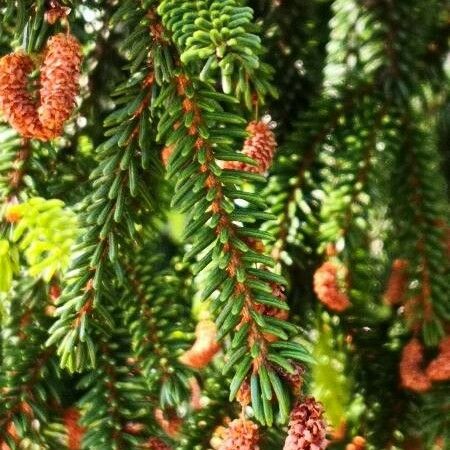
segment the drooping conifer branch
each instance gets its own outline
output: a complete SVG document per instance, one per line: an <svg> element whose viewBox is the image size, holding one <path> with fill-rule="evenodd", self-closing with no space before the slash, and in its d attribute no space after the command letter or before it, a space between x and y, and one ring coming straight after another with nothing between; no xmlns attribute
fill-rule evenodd
<svg viewBox="0 0 450 450"><path fill-rule="evenodd" d="M141 8L138 15L129 15L130 1L121 6L111 20L113 25L125 18L134 31L123 44L123 49L130 61L129 69L133 74L130 79L119 84L113 94L117 107L104 121L108 139L97 148L99 164L90 174L94 191L84 200L82 222L84 231L76 249L78 256L67 276L68 283L59 302L58 314L60 318L52 328L50 342L59 342L58 353L61 357L61 364L73 371L95 364L95 347L91 336L93 323L99 320L104 328L113 325L101 297L108 293L110 280L113 274L123 280L123 269L120 264L119 254L128 238L136 236L136 224L140 222L142 215L155 208L153 200L154 194L144 178L144 173L151 173L155 181L160 175L160 164L150 137L152 118L152 100L156 91L156 82L161 81L167 76L171 63L164 51L158 28L155 24L153 11L149 10L147 14Z"/></svg>
<svg viewBox="0 0 450 450"><path fill-rule="evenodd" d="M134 366L134 361L129 358L130 347L126 331L118 327L113 334L114 340L109 342L101 338L97 345L98 349L97 367L80 381L78 388L87 390L80 400L79 405L83 415L80 423L87 429L83 436L82 449L92 448L123 450L130 448L142 448L149 437L151 430L157 430L152 414L153 403L150 399L144 380Z"/></svg>
<svg viewBox="0 0 450 450"><path fill-rule="evenodd" d="M232 99L216 92L200 81L191 79L187 74L179 72L174 81L161 95L168 105L177 105L162 116L159 127L159 135L172 150L168 163L168 177L176 182L173 205L189 213L189 223L184 236L194 241L185 258L197 257L193 272L208 270L208 282L202 295L206 299L218 289L221 293L215 302L219 339L231 333L233 341L228 357L227 370L235 366L235 375L231 384L230 398L233 399L245 378L252 376L254 388L252 398L260 421L272 423L272 408L269 402L269 392L274 391L280 403L281 416L286 421L289 408L287 395L274 368L281 365L291 371L290 358L302 360L307 357L299 345L284 342L295 329L290 323L277 317L276 311L286 310L286 305L271 284L284 284L283 279L267 267L274 266L270 258L252 248L249 239L270 239L269 235L255 228L252 223L270 217L260 209L264 206L256 195L241 188L243 181L260 181L260 176L247 172L219 169L218 160L237 160L247 161L247 157L234 152L235 136L241 136L242 119L225 109L219 102L232 103ZM265 396L261 395L258 378L262 372ZM243 208L235 199L243 199L249 205ZM275 336L280 342L272 343L269 335Z"/></svg>
<svg viewBox="0 0 450 450"><path fill-rule="evenodd" d="M127 277L130 281L130 289L123 295L124 322L131 333L131 343L135 360L148 386L149 394L160 399L160 407L164 409L169 408L175 409L190 397L190 380L194 375L191 369L183 365L178 359L192 342L193 328L190 318L190 304L193 293L184 276L190 275L187 269L177 271L172 267L175 263L167 267L162 257L158 254L156 246L147 244L136 259L125 267Z"/></svg>
<svg viewBox="0 0 450 450"><path fill-rule="evenodd" d="M433 140L430 134L414 125L409 117L403 117L400 130L405 137L397 155L399 161L396 178L404 180L401 184L395 183L394 188L404 201L392 204L396 218L395 227L402 239L409 239L415 244L407 249L403 249L410 265L409 271L411 278L417 280L419 286L407 295L405 306L405 318L414 331L422 330L424 340L427 345L436 345L443 333L442 323L449 315L446 291L449 273L448 262L445 256L446 249L445 224L445 196L446 187L444 179L434 174L441 161L432 144Z"/></svg>
<svg viewBox="0 0 450 450"><path fill-rule="evenodd" d="M49 445L49 438L41 433L49 419L49 409L59 404L60 400L57 396L57 386L50 381L55 378L56 364L52 357L55 350L43 345L50 319L47 312L50 305L47 291L41 281L34 282L29 280L23 280L21 284L15 287L16 293L6 305L7 311L15 311L2 321L0 380L0 392L2 392L2 401L0 405L0 443L14 448L27 439L35 445L45 446Z"/></svg>

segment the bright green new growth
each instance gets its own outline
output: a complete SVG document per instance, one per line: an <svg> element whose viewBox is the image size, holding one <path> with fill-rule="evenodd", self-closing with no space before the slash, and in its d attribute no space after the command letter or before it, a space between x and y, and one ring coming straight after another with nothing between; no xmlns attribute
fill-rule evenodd
<svg viewBox="0 0 450 450"><path fill-rule="evenodd" d="M17 249L14 248L13 249L8 240L2 239L0 242L0 292L8 292L12 284L14 274L18 272L19 268L19 257Z"/></svg>
<svg viewBox="0 0 450 450"><path fill-rule="evenodd" d="M56 273L65 271L72 256L72 248L78 233L78 224L76 215L70 210L64 207L64 202L55 199L47 200L38 197L34 197L20 204L8 206L6 210L6 216L17 216L12 233L11 240L23 254L27 262L29 275L34 278L41 278L48 283Z"/></svg>
<svg viewBox="0 0 450 450"><path fill-rule="evenodd" d="M215 72L220 71L220 81L223 92L227 94L233 93L236 97L245 101L246 106L250 109L259 102L264 103L264 97L269 93L274 95L274 88L270 82L273 71L271 67L260 60L260 56L264 53L260 38L256 33L258 29L254 23L253 11L250 7L242 6L242 2L234 0L219 1L213 0L202 0L193 2L172 0L163 0L158 8L158 12L161 16L164 24L172 33L172 37L180 51L180 61L188 67L194 67L198 70L200 81L215 81Z"/></svg>

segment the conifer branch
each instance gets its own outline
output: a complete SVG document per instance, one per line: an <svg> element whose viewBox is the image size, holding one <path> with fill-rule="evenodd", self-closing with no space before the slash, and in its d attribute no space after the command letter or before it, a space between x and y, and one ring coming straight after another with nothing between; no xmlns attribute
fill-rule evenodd
<svg viewBox="0 0 450 450"><path fill-rule="evenodd" d="M99 354L96 368L90 373L83 377L78 386L79 389L87 390L86 394L81 398L79 405L82 412L81 424L85 427L86 431L83 437L82 449L123 450L130 448L142 448L150 430L155 427L152 415L152 405L144 381L134 366L133 362L129 357L129 341L126 331L118 327L113 334L114 338L111 342L100 338L98 345Z"/></svg>
<svg viewBox="0 0 450 450"><path fill-rule="evenodd" d="M82 224L84 232L75 250L78 255L66 277L67 285L59 301L57 312L60 317L51 330L50 342L59 342L58 349L62 365L74 371L95 365L95 346L91 336L93 327L100 322L107 328L112 326L112 321L104 304L111 288L109 281L114 274L123 281L123 269L120 264L119 255L122 247L129 244L129 237L135 239L137 226L147 212L155 209L154 194L148 187L144 174L150 172L156 181L161 173L160 164L150 138L152 118L152 100L155 94L156 81L163 80L169 70L171 63L164 52L158 31L154 26L154 16L151 10L143 19L143 9L136 15L134 2L123 3L110 20L115 25L125 18L134 31L123 44L130 60L129 69L133 74L130 79L118 85L113 94L117 108L104 121L108 138L97 150L99 164L91 174L93 192L85 200L83 206Z"/></svg>
<svg viewBox="0 0 450 450"><path fill-rule="evenodd" d="M194 240L192 247L185 256L187 260L196 256L195 273L208 270L208 281L201 296L206 299L217 290L222 291L215 301L219 339L230 334L233 340L228 359L236 371L231 384L230 400L234 398L243 381L253 373L253 379L262 371L271 375L262 381L269 392L274 390L280 404L280 413L283 421L287 420L289 409L288 397L282 387L279 377L272 367L283 366L293 370L289 360L308 358L299 345L283 342L296 330L288 321L277 318L287 306L272 284L284 284L283 278L268 269L274 264L270 258L252 248L249 239L271 238L265 233L260 231L253 225L257 220L270 218L262 209L263 205L255 194L242 191L242 182L260 181L259 175L233 170L221 170L216 160L235 160L238 155L232 150L236 143L235 136L242 136L242 118L228 111L218 102L233 103L232 98L217 93L203 83L180 71L171 84L160 94L167 105L165 114L161 117L159 125L159 139L163 139L172 152L168 162L168 178L176 182L173 205L182 211L188 212L189 224L185 232L185 238ZM253 406L261 406L257 413L258 420L272 422L272 408L265 397L267 416L263 415L259 388L252 393ZM244 199L249 206L243 208L235 199ZM272 343L268 335L274 335L280 342ZM249 355L242 351L244 342Z"/></svg>
<svg viewBox="0 0 450 450"><path fill-rule="evenodd" d="M149 394L160 399L160 408L165 409L170 408L175 409L188 399L190 392L190 378L194 376L191 370L179 362L180 355L189 347L193 333L193 327L190 318L190 303L193 293L185 281L182 271L166 266L155 246L147 244L135 259L126 266L126 274L130 282L130 288L124 296L123 303L125 324L132 334L132 348L134 357L143 377L147 383Z"/></svg>
<svg viewBox="0 0 450 450"><path fill-rule="evenodd" d="M18 137L14 131L7 127L1 126L0 143L2 150L0 168L0 198L3 204L10 199L17 196L23 186L27 163L31 155L31 150L29 140Z"/></svg>
<svg viewBox="0 0 450 450"><path fill-rule="evenodd" d="M1 359L0 372L0 390L2 394L2 401L0 405L0 443L4 443L13 448L18 448L21 442L27 442L46 447L49 441L41 432L49 420L48 411L51 404L57 405L60 401L58 394L57 368L52 356L55 349L43 347L43 342L46 336L50 318L46 315L49 304L46 289L41 281L33 282L25 280L15 287L16 291L7 304L7 316L2 321Z"/></svg>
<svg viewBox="0 0 450 450"><path fill-rule="evenodd" d="M444 178L437 175L441 162L430 135L413 123L412 118L417 116L413 115L401 118L400 133L405 136L397 155L397 173L393 179L403 180L401 184L394 183L394 188L404 200L393 205L393 214L395 214L395 228L402 239L409 239L413 244L405 253L411 265L410 276L418 282L418 288L412 292L406 306L407 314L406 318L413 330L422 330L424 340L427 345L436 345L444 332L442 323L447 321L450 315L447 298L447 288L450 271L446 255L445 240L446 206L445 193L447 189Z"/></svg>

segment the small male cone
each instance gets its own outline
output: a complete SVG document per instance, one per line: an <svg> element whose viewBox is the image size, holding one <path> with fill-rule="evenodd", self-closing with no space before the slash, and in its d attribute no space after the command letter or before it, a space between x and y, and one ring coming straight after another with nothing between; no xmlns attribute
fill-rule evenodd
<svg viewBox="0 0 450 450"><path fill-rule="evenodd" d="M413 338L407 343L403 349L400 364L400 377L402 386L407 389L417 392L427 392L431 387L431 383L427 375L422 367L424 350L422 345L417 338Z"/></svg>
<svg viewBox="0 0 450 450"><path fill-rule="evenodd" d="M217 341L217 328L215 322L209 319L203 319L198 322L195 332L196 339L192 347L185 352L180 358L181 363L193 368L200 369L208 365L211 360L220 349L220 345Z"/></svg>
<svg viewBox="0 0 450 450"><path fill-rule="evenodd" d="M270 167L277 147L277 143L273 132L265 121L251 121L245 130L249 133L249 137L245 140L242 152L245 155L253 159L257 164L253 165L243 162L233 161L225 162L223 166L226 169L232 169L261 174L265 173Z"/></svg>
<svg viewBox="0 0 450 450"><path fill-rule="evenodd" d="M321 404L317 402L313 397L308 397L297 403L291 413L290 417L288 435L284 445L283 450L323 450L327 448L329 442L326 438L326 423L323 417L323 408Z"/></svg>
<svg viewBox="0 0 450 450"><path fill-rule="evenodd" d="M436 358L430 362L426 370L427 377L434 382L437 381L445 381L450 380L450 336L446 336L448 337L444 337L440 344L440 352Z"/></svg>
<svg viewBox="0 0 450 450"><path fill-rule="evenodd" d="M34 68L33 62L29 56L21 52L17 52L5 56L0 59L0 107L6 120L25 138L37 138L43 140L47 140L47 134L38 118L34 101L27 89L28 83L28 77Z"/></svg>
<svg viewBox="0 0 450 450"><path fill-rule="evenodd" d="M321 302L326 305L329 309L338 312L342 312L352 305L347 296L341 289L339 285L338 272L338 268L334 263L327 261L322 264L316 271L314 274L314 291Z"/></svg>
<svg viewBox="0 0 450 450"><path fill-rule="evenodd" d="M223 432L223 440L217 450L259 450L259 442L260 438L258 425L251 421L243 418L232 420Z"/></svg>
<svg viewBox="0 0 450 450"><path fill-rule="evenodd" d="M62 134L64 123L70 116L75 105L75 98L77 94L81 62L81 54L79 42L72 35L60 33L49 39L45 53L45 57L40 76L40 106L38 110L39 119L43 126L57 136Z"/></svg>

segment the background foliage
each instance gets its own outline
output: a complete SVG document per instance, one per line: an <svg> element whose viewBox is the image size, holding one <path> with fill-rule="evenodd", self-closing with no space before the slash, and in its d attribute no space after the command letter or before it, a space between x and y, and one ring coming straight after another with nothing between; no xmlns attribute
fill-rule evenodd
<svg viewBox="0 0 450 450"><path fill-rule="evenodd" d="M449 404L449 209L448 5L443 0L194 0L83 0L79 1L1 0L0 55L23 50L39 63L48 38L61 31L73 34L82 46L83 62L76 108L61 137L47 143L19 136L4 119L0 123L0 445L2 449L224 449L224 431L231 420L244 416L259 425L260 449L283 449L291 409L308 394L324 404L330 448L352 450L436 450L450 447ZM278 146L269 172L255 173L255 163L243 149L250 121L261 121L276 134ZM50 24L47 13L62 8L67 17ZM419 352L411 363L410 339L417 339Z"/></svg>

